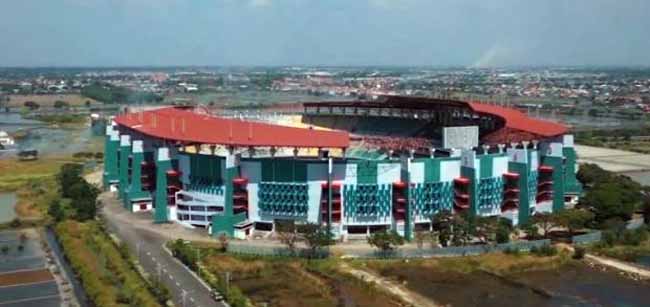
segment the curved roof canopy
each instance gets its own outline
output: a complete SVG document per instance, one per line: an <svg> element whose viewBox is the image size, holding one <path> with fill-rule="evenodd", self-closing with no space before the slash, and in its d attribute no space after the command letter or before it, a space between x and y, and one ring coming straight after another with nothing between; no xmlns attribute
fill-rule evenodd
<svg viewBox="0 0 650 307"><path fill-rule="evenodd" d="M459 100L409 96L383 96L375 101L347 101L312 103L304 103L304 107L338 107L405 109L417 112L424 110L466 110L478 116L496 118L499 125L492 130L486 130L483 141L490 143L498 143L556 137L566 133L568 129L565 125L549 121L532 118L516 109L478 102L468 102Z"/></svg>
<svg viewBox="0 0 650 307"><path fill-rule="evenodd" d="M231 146L259 146L317 148L345 148L349 146L349 133L339 131L327 131L288 127L263 123L216 117L211 115L195 113L192 109L170 107L134 113L121 114L114 119L116 123L146 135L162 139L193 144L213 144Z"/></svg>
<svg viewBox="0 0 650 307"><path fill-rule="evenodd" d="M473 102L469 102L468 104L472 110L480 114L484 114L490 116L497 116L504 120L505 124L504 128L517 130L545 137L552 137L564 134L568 131L567 127L558 123L532 118L518 110L495 105Z"/></svg>

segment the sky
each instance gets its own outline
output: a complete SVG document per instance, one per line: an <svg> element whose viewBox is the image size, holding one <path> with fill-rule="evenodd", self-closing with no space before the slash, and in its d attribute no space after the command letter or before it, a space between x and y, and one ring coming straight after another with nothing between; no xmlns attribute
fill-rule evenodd
<svg viewBox="0 0 650 307"><path fill-rule="evenodd" d="M389 65L466 66L470 67L567 65L650 66L650 1L646 0L22 0L18 1L0 0L0 66L71 66L298 65L348 66L367 65Z"/></svg>

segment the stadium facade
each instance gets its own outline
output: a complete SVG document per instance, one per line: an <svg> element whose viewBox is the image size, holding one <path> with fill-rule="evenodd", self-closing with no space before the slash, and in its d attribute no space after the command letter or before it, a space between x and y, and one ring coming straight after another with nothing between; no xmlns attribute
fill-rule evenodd
<svg viewBox="0 0 650 307"><path fill-rule="evenodd" d="M567 202L575 202L582 189L575 177L577 169L572 137L563 125L531 118L514 109L481 103L425 98L401 97L385 97L378 101L303 103L286 112L297 123L292 127L249 120L216 117L201 109L167 107L117 115L106 129L104 187L117 192L125 208L134 212L149 211L156 223L177 222L189 227L204 227L213 237L224 233L232 237L244 238L256 232L271 233L278 222L289 220L299 223L329 223L335 235L344 239L392 228L409 239L416 230L430 228L430 217L439 210L465 211L478 216L503 216L515 224L526 223L534 213L562 210Z"/></svg>

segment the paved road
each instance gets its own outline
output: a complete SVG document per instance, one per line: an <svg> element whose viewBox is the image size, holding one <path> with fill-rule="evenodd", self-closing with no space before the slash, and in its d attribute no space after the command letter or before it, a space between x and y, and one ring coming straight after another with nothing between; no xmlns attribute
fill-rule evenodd
<svg viewBox="0 0 650 307"><path fill-rule="evenodd" d="M170 290L174 301L178 306L204 307L209 306L227 306L224 304L215 302L211 297L209 290L200 282L182 265L164 250L162 246L169 238L161 235L157 232L147 230L140 227L136 227L131 223L125 222L124 215L130 213L123 209L118 201L109 194L105 193L101 197L104 206L102 214L109 230L117 235L122 241L126 242L132 251L136 253L142 265L146 271L154 276L160 274L163 282Z"/></svg>

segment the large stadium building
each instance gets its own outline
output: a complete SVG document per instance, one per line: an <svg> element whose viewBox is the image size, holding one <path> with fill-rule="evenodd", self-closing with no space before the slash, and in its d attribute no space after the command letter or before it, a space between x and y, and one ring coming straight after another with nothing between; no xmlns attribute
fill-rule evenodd
<svg viewBox="0 0 650 307"><path fill-rule="evenodd" d="M516 224L525 223L534 213L560 210L568 203L575 202L582 189L576 179L576 158L572 137L561 124L530 118L516 110L490 104L443 99L391 96L372 101L327 102L295 104L281 110L268 111L269 118L246 119L212 115L204 109L168 107L117 115L106 129L104 187L117 192L125 208L134 212L149 211L156 223L176 222L189 227L202 227L214 237L223 233L238 238L245 238L255 233L272 233L278 222L290 220L299 223L329 223L336 237L345 239L391 228L409 239L417 229L429 229L431 216L440 210L465 211L478 216L502 216Z"/></svg>

